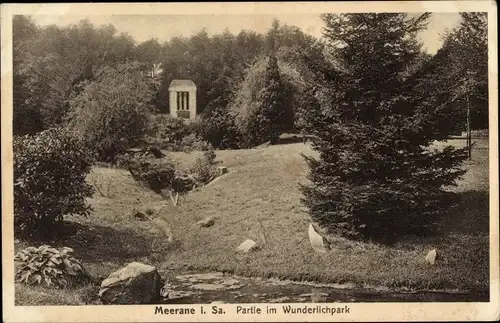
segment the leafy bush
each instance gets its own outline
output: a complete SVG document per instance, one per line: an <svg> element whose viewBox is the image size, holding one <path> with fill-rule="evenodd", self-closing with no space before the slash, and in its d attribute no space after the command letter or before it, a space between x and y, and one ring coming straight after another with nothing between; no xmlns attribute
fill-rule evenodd
<svg viewBox="0 0 500 323"><path fill-rule="evenodd" d="M48 287L64 288L73 286L87 281L90 277L85 270L80 262L70 254L74 251L70 248L64 247L58 250L48 245L43 245L38 248L33 247L29 247L20 251L16 254L14 259L15 263L15 281L30 285L44 285Z"/></svg>
<svg viewBox="0 0 500 323"><path fill-rule="evenodd" d="M193 176L196 181L201 184L204 184L210 181L216 175L216 171L214 166L215 164L215 160L216 156L215 152L212 147L212 149L205 150L202 156L197 158L193 166L190 170L190 172Z"/></svg>
<svg viewBox="0 0 500 323"><path fill-rule="evenodd" d="M183 173L175 169L173 164L169 161L164 159L159 159L148 157L125 156L120 158L120 164L127 168L132 175L134 179L143 185L150 188L158 194L164 196L167 191L175 206L176 204L177 206L179 194L182 194L192 190L196 187L197 182L192 176Z"/></svg>
<svg viewBox="0 0 500 323"><path fill-rule="evenodd" d="M81 138L94 148L102 161L113 161L115 157L126 149L141 143L151 127L155 86L154 81L146 76L140 64L131 63L120 65L116 68L105 68L92 82L85 86L82 92L71 101L71 109L68 118L70 128Z"/></svg>
<svg viewBox="0 0 500 323"><path fill-rule="evenodd" d="M200 121L184 120L180 118L176 118L169 115L160 114L155 116L154 126L146 139L146 144L156 146L171 151L190 151L194 150L201 151L209 149L210 143L203 139L200 134Z"/></svg>
<svg viewBox="0 0 500 323"><path fill-rule="evenodd" d="M93 187L86 183L85 179L91 168L93 157L81 142L62 129L50 129L33 136L28 135L14 138L14 220L16 229L26 235L50 233L56 221L62 220L64 215L71 214L87 216L91 209L86 202L86 198L93 194Z"/></svg>
<svg viewBox="0 0 500 323"><path fill-rule="evenodd" d="M159 194L163 194L162 190L168 190L174 193L184 193L192 190L198 185L202 185L208 182L216 175L215 164L216 155L214 150L210 145L210 148L204 152L202 156L197 158L194 164L187 173L176 170L173 163L169 160L164 158L160 159L143 156L124 156L120 157L119 162L120 167L126 168L131 174L135 180Z"/></svg>

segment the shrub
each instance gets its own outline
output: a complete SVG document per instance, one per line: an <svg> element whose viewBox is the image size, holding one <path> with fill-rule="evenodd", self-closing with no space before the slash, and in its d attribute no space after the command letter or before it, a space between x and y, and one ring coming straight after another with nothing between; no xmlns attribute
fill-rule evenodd
<svg viewBox="0 0 500 323"><path fill-rule="evenodd" d="M202 126L199 120L184 120L180 118L176 118L169 115L160 114L155 116L154 126L146 139L146 144L156 146L171 151L184 151L186 152L194 150L201 151L209 149L210 143L206 141L202 138L203 131L201 129Z"/></svg>
<svg viewBox="0 0 500 323"><path fill-rule="evenodd" d="M90 277L78 260L70 254L74 251L70 248L64 247L59 250L47 245L43 245L38 248L33 247L29 247L20 251L16 254L14 259L15 263L15 281L30 285L44 285L48 287L64 288L74 286L88 281Z"/></svg>
<svg viewBox="0 0 500 323"><path fill-rule="evenodd" d="M169 161L165 159L159 159L148 157L124 156L120 158L119 163L131 173L134 179L143 185L150 188L158 194L165 196L164 190L168 192L175 205L177 206L179 194L182 194L192 190L196 187L197 182L192 176L183 173L175 169L173 164Z"/></svg>
<svg viewBox="0 0 500 323"><path fill-rule="evenodd" d="M215 167L214 168L216 155L214 150L212 148L205 151L201 157L197 157L193 167L190 170L190 172L193 176L196 181L201 184L204 184L210 181L216 174Z"/></svg>
<svg viewBox="0 0 500 323"><path fill-rule="evenodd" d="M64 215L71 214L87 216L91 209L86 202L86 198L93 194L93 187L86 183L85 179L91 168L93 157L81 142L62 129L50 129L33 136L28 135L14 138L14 219L16 229L26 235L50 233L56 221L62 220Z"/></svg>
<svg viewBox="0 0 500 323"><path fill-rule="evenodd" d="M205 109L201 118L196 122L192 124L196 126L195 133L211 144L214 147L221 149L235 149L240 148L242 136L235 123L234 117L230 113L229 108L221 106L211 105Z"/></svg>

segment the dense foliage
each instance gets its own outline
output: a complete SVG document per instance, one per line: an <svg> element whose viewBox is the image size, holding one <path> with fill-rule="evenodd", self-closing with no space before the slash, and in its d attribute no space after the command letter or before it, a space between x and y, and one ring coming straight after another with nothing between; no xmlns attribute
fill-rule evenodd
<svg viewBox="0 0 500 323"><path fill-rule="evenodd" d="M264 77L263 87L258 92L256 96L256 109L249 114L247 121L242 128L245 139L245 146L254 146L266 142L275 143L282 132L286 129L290 129L293 124L293 111L287 101L287 92L278 67L277 59L275 55L270 55Z"/></svg>
<svg viewBox="0 0 500 323"><path fill-rule="evenodd" d="M267 141L275 140L276 135L286 132L294 131L295 114L298 113L304 101L303 90L306 86L304 80L298 71L288 63L278 61L273 54L270 58L260 60L248 68L245 77L235 92L230 107L230 113L233 117L235 124L245 141L241 143L250 146L257 145ZM276 128L271 129L271 125Z"/></svg>
<svg viewBox="0 0 500 323"><path fill-rule="evenodd" d="M78 89L78 84L83 81L90 80L104 67L113 67L128 60L133 54L134 43L131 37L126 35L117 35L115 28L111 25L95 28L90 22L83 20L78 24L63 28L52 25L44 28L38 28L27 16L15 16L13 20L14 72L14 114L15 134L22 134L45 129L61 124L69 108L68 102ZM28 120L23 118L27 116Z"/></svg>
<svg viewBox="0 0 500 323"><path fill-rule="evenodd" d="M145 140L148 144L153 144L164 149L177 150L173 148L179 146L185 137L192 133L190 128L184 119L173 117L167 114L158 114L153 117L151 128L146 137Z"/></svg>
<svg viewBox="0 0 500 323"><path fill-rule="evenodd" d="M51 26L39 28L26 16L16 16L14 20L14 128L15 134L34 133L59 124L72 116L67 115L74 100L84 89L86 82L99 82L99 76L128 62L137 62L146 75L156 77L159 83L152 94L154 104L160 112L169 112L168 88L172 79L192 79L197 86L197 106L202 126L196 133L217 148L238 148L240 139L233 119L228 113L228 104L241 82L248 67L274 50L282 61L288 64L300 64L303 51L317 54L319 46L314 46L315 39L294 26L280 25L277 20L266 34L258 34L252 31L244 30L235 35L225 32L211 36L204 30L190 37L178 37L161 44L155 38L136 45L129 35L117 33L113 26L95 27L87 21L66 27ZM300 73L305 72L303 63L299 68Z"/></svg>
<svg viewBox="0 0 500 323"><path fill-rule="evenodd" d="M455 128L465 131L467 109L470 108L470 120L472 129L488 129L489 125L488 82L488 46L487 13L471 13L461 13L462 21L458 28L449 32L445 37L443 46L433 58L430 65L426 71L424 79L421 83L422 90L427 92L434 97L433 104L439 107L444 106L451 111L447 114L454 122Z"/></svg>
<svg viewBox="0 0 500 323"><path fill-rule="evenodd" d="M88 281L90 277L79 261L70 254L74 251L70 248L64 247L58 250L48 245L43 245L38 248L31 247L21 250L16 254L14 259L15 265L15 281L30 285L40 285L48 287L64 288L78 285Z"/></svg>
<svg viewBox="0 0 500 323"><path fill-rule="evenodd" d="M144 136L151 130L154 107L152 103L154 98L154 81L145 74L138 63L127 63L114 68L105 68L96 76L94 81L84 85L82 92L71 101L71 109L68 117L69 127L79 138L88 143L89 147L93 147L101 160L113 160L118 154L122 153L128 148L133 147L142 141Z"/></svg>
<svg viewBox="0 0 500 323"><path fill-rule="evenodd" d="M237 126L233 115L231 114L228 106L211 106L205 110L195 128L195 133L201 136L205 140L211 143L215 147L222 149L235 149L240 148L242 135Z"/></svg>
<svg viewBox="0 0 500 323"><path fill-rule="evenodd" d="M318 99L316 104L321 107L315 116L309 118L309 130L313 136L313 148L319 153L318 157L306 157L309 167L311 184L303 187L304 201L314 219L345 236L353 238L370 238L390 241L397 235L420 232L433 223L447 205L442 188L451 185L465 171L460 167L465 157L463 149L455 150L450 146L441 151L428 149L433 140L443 140L445 136L432 121L437 112L426 101L426 97L412 91L415 86L414 78L408 77L408 68L420 54L420 46L416 39L417 32L425 27L429 14L411 18L405 14L328 14L323 16L326 25L324 33L335 53L338 68L319 70L322 100Z"/></svg>
<svg viewBox="0 0 500 323"><path fill-rule="evenodd" d="M25 235L40 234L51 234L56 221L62 220L64 215L81 215L85 216L89 214L90 209L85 199L93 194L93 188L85 182L86 176L90 171L93 160L92 155L82 143L66 131L59 129L50 129L35 135L27 135L15 138L13 145L14 153L14 221L16 229Z"/></svg>

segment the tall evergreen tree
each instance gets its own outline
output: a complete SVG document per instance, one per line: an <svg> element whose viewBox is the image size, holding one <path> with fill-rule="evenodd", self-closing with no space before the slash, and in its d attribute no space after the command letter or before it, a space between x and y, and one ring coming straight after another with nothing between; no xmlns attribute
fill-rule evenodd
<svg viewBox="0 0 500 323"><path fill-rule="evenodd" d="M425 27L430 14L413 17L401 13L363 14L328 14L321 16L325 23L324 33L336 58L335 69L319 69L318 74L323 85L321 107L314 117L309 117L308 129L313 136L312 148L319 153L317 157L306 157L310 170L310 184L302 187L304 204L308 207L313 218L333 231L350 238L371 238L389 242L399 234L423 230L434 221L445 206L443 187L450 185L465 172L460 168L466 152L448 147L441 151L430 150L429 146L433 140L442 139L442 133L437 129L428 126L432 112L426 105L420 105L419 97L412 94L413 82L408 75L408 68L421 53L416 33Z"/></svg>
<svg viewBox="0 0 500 323"><path fill-rule="evenodd" d="M461 108L462 112L462 118L465 119L467 105L470 109L471 119L471 125L472 129L487 129L489 125L488 82L488 30L487 13L481 12L465 12L460 14L462 19L460 26L455 30L447 35L444 46L448 51L448 64L444 65L448 70L440 75L451 75L451 79L454 81L453 88L453 103Z"/></svg>
<svg viewBox="0 0 500 323"><path fill-rule="evenodd" d="M250 114L245 127L242 131L245 143L244 144L248 146L254 146L269 141L273 143L277 140L282 132L293 120L293 111L288 111L287 106L286 94L287 92L280 73L277 59L275 55L271 54L268 61L264 78L264 86L257 94L255 102L256 106Z"/></svg>
<svg viewBox="0 0 500 323"><path fill-rule="evenodd" d="M413 77L420 80L414 90L421 96L434 111L440 111L433 120L443 130L450 128L458 134L466 130L467 110L469 109L472 129L488 129L488 114L489 110L488 97L488 54L487 17L486 13L461 13L462 21L460 25L446 34L442 48L432 57L424 63L422 67Z"/></svg>

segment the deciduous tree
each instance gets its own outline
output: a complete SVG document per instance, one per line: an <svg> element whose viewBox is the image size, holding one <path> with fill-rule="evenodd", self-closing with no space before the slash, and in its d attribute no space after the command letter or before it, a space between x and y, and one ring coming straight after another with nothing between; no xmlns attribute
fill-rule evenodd
<svg viewBox="0 0 500 323"><path fill-rule="evenodd" d="M116 155L141 142L145 134L150 130L154 108L153 102L155 91L153 81L147 73L141 67L140 63L126 63L114 68L105 68L96 76L95 80L87 84L79 95L72 99L70 112L68 117L70 129L79 137L95 149L101 160L113 160Z"/></svg>

